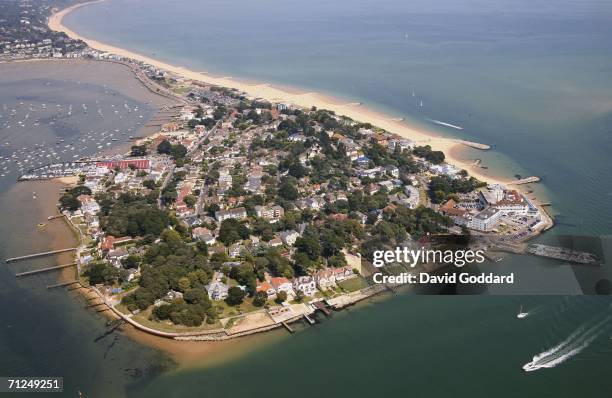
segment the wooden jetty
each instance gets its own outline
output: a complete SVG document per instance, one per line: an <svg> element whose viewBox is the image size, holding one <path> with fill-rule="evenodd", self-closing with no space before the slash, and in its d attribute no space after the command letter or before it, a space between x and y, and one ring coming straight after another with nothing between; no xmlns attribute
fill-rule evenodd
<svg viewBox="0 0 612 398"><path fill-rule="evenodd" d="M75 284L79 284L79 282L78 280L74 280L74 281L65 282L47 286L47 289L51 289L61 287L69 286Z"/></svg>
<svg viewBox="0 0 612 398"><path fill-rule="evenodd" d="M290 333L294 333L294 330L286 323L288 322L283 321L282 324Z"/></svg>
<svg viewBox="0 0 612 398"><path fill-rule="evenodd" d="M84 308L90 308L102 305L106 306L106 303L102 302L100 302L96 303L89 304Z"/></svg>
<svg viewBox="0 0 612 398"><path fill-rule="evenodd" d="M16 257L6 259L5 262L7 263L24 260L34 258L56 254L77 250L75 249L77 248L73 247L72 248L68 248L55 250L51 251L36 253L33 254Z"/></svg>
<svg viewBox="0 0 612 398"><path fill-rule="evenodd" d="M29 276L41 273L57 270L69 267L75 266L77 262L73 262L71 263L70 263L54 266L44 268L35 270L18 273L14 276L18 277L22 277Z"/></svg>
<svg viewBox="0 0 612 398"><path fill-rule="evenodd" d="M323 312L324 314L324 315L328 316L332 313L331 312L323 301L319 301L312 303L312 304L315 309L315 310L319 310Z"/></svg>

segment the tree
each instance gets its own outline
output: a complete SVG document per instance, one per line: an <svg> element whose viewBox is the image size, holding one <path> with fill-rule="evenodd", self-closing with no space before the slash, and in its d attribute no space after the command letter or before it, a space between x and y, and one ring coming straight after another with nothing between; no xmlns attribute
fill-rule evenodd
<svg viewBox="0 0 612 398"><path fill-rule="evenodd" d="M201 253L204 255L208 255L208 244L202 241L198 241L196 244L196 249Z"/></svg>
<svg viewBox="0 0 612 398"><path fill-rule="evenodd" d="M321 254L321 246L317 237L308 235L303 236L305 237L300 237L296 239L294 246L298 249L298 251L302 252L306 254L310 260L316 260Z"/></svg>
<svg viewBox="0 0 612 398"><path fill-rule="evenodd" d="M125 258L121 260L123 267L130 269L134 269L138 267L140 260L139 256L131 254Z"/></svg>
<svg viewBox="0 0 612 398"><path fill-rule="evenodd" d="M166 227L169 223L169 219L167 213L157 208L156 204L150 204L141 199L131 202L120 201L111 206L107 215L103 215L100 219L102 229L114 236L132 236L159 235Z"/></svg>
<svg viewBox="0 0 612 398"><path fill-rule="evenodd" d="M210 306L205 312L206 316L206 323L211 324L213 324L217 322L218 318L217 310L214 306Z"/></svg>
<svg viewBox="0 0 612 398"><path fill-rule="evenodd" d="M262 291L255 293L253 300L253 305L259 307L261 307L265 305L267 301L267 293Z"/></svg>
<svg viewBox="0 0 612 398"><path fill-rule="evenodd" d="M153 190L156 188L156 184L154 180L147 180L143 181L143 186L148 189Z"/></svg>
<svg viewBox="0 0 612 398"><path fill-rule="evenodd" d="M171 156L175 159L180 159L184 158L187 153L187 149L184 145L180 144L177 144L172 146L171 151Z"/></svg>
<svg viewBox="0 0 612 398"><path fill-rule="evenodd" d="M209 297L205 291L201 288L193 288L186 290L183 297L186 302L190 304L206 304L210 305Z"/></svg>
<svg viewBox="0 0 612 398"><path fill-rule="evenodd" d="M185 292L190 289L191 285L191 284L190 280L186 277L185 277L178 279L178 285L179 289L183 292Z"/></svg>
<svg viewBox="0 0 612 398"><path fill-rule="evenodd" d="M145 156L147 152L146 151L146 146L144 145L135 145L131 147L131 156L134 157Z"/></svg>
<svg viewBox="0 0 612 398"><path fill-rule="evenodd" d="M114 267L107 265L106 263L98 262L90 265L88 269L84 274L88 279L90 285L94 285L102 283L111 285L120 281L118 280L123 279L120 270Z"/></svg>
<svg viewBox="0 0 612 398"><path fill-rule="evenodd" d="M163 304L159 306L154 308L153 313L157 319L161 320L165 320L169 318L171 313L174 309L174 306L170 304Z"/></svg>
<svg viewBox="0 0 612 398"><path fill-rule="evenodd" d="M60 197L60 204L62 208L72 211L74 211L78 210L81 206L81 204L79 200L72 193L68 192L67 192Z"/></svg>
<svg viewBox="0 0 612 398"><path fill-rule="evenodd" d="M165 154L170 155L172 151L172 146L168 140L164 140L158 145L157 150L157 152L161 154Z"/></svg>
<svg viewBox="0 0 612 398"><path fill-rule="evenodd" d="M296 188L288 181L284 181L279 187L278 192L279 196L287 200L291 201L296 200L299 196L299 194Z"/></svg>
<svg viewBox="0 0 612 398"><path fill-rule="evenodd" d="M307 169L303 167L299 161L295 161L289 166L288 173L292 176L299 179L307 175Z"/></svg>
<svg viewBox="0 0 612 398"><path fill-rule="evenodd" d="M277 304L281 304L287 300L287 294L285 291L281 291L277 293L277 295L275 301Z"/></svg>
<svg viewBox="0 0 612 398"><path fill-rule="evenodd" d="M214 120L218 120L222 119L226 112L226 108L224 105L220 105L214 110L213 114Z"/></svg>
<svg viewBox="0 0 612 398"><path fill-rule="evenodd" d="M77 186L69 190L60 197L60 204L62 208L67 209L71 211L75 211L79 209L81 205L80 201L78 200L78 196L83 195L92 195L91 189L83 185L77 185Z"/></svg>
<svg viewBox="0 0 612 398"><path fill-rule="evenodd" d="M194 196L192 195L188 195L183 198L184 203L190 208L193 208L197 201L197 198Z"/></svg>
<svg viewBox="0 0 612 398"><path fill-rule="evenodd" d="M242 223L235 219L227 219L222 222L220 227L218 239L227 246L249 237L250 232L246 226Z"/></svg>
<svg viewBox="0 0 612 398"><path fill-rule="evenodd" d="M439 151L433 151L429 145L424 146L415 147L412 152L417 156L424 158L434 164L439 164L445 161L445 156L443 152Z"/></svg>
<svg viewBox="0 0 612 398"><path fill-rule="evenodd" d="M68 191L76 197L80 196L81 195L91 195L92 193L91 189L88 187L84 185L78 185L75 187Z"/></svg>
<svg viewBox="0 0 612 398"><path fill-rule="evenodd" d="M233 306L238 305L242 303L247 293L240 288L235 286L231 287L228 291L228 296L225 301L229 305Z"/></svg>

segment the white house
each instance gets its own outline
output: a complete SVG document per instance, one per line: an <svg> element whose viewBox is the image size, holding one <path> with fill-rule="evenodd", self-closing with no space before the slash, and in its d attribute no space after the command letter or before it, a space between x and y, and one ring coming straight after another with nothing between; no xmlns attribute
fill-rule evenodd
<svg viewBox="0 0 612 398"><path fill-rule="evenodd" d="M207 292L210 299L218 301L223 300L228 296L229 287L224 283L219 281L215 281L205 286Z"/></svg>
<svg viewBox="0 0 612 398"><path fill-rule="evenodd" d="M298 232L294 230L287 230L279 233L279 236L283 243L289 246L293 246L295 243L298 237L300 236Z"/></svg>
<svg viewBox="0 0 612 398"><path fill-rule="evenodd" d="M215 212L215 216L218 221L221 222L224 220L232 218L237 219L242 219L247 217L247 213L245 208L243 207L239 207L237 208L226 210L220 210Z"/></svg>
<svg viewBox="0 0 612 398"><path fill-rule="evenodd" d="M336 287L336 282L335 275L332 269L327 268L319 271L315 275L315 280L317 285L319 289L323 291L332 288Z"/></svg>
<svg viewBox="0 0 612 398"><path fill-rule="evenodd" d="M294 292L292 283L287 278L281 277L274 277L276 278L271 278L270 283L275 290L277 294L283 291L289 296L294 296L295 294Z"/></svg>
<svg viewBox="0 0 612 398"><path fill-rule="evenodd" d="M308 276L301 276L294 279L293 284L293 289L296 291L301 291L307 296L312 296L317 292L315 278Z"/></svg>

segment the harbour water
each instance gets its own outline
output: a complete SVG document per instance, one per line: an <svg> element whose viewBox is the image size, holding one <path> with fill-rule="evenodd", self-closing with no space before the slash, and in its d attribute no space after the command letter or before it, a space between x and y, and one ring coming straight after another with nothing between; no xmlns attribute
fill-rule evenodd
<svg viewBox="0 0 612 398"><path fill-rule="evenodd" d="M64 19L67 25L85 36L199 70L320 91L374 107L438 131L494 145L494 152L467 151L465 156L482 158L492 172L543 176L546 193L554 203L560 225L552 233L610 235L612 190L608 154L612 148L612 78L609 73L612 39L611 11L607 2L534 2L471 2L465 7L450 1L312 2L267 0L227 2L211 1L112 0L78 10ZM0 334L0 374L65 376L67 398L79 389L90 397L232 397L259 394L270 396L355 396L392 395L482 397L538 396L542 397L609 396L612 392L610 300L602 297L558 296L418 296L406 294L374 299L288 337L280 337L231 360L211 366L206 355L179 370L168 358L120 333L95 341L104 329L105 320L83 309L85 303L65 292L44 289L58 275L42 275L22 281L14 278L15 271L44 264L42 260L0 268L1 313L7 318ZM14 106L35 101L18 95L29 87L48 104L85 103L95 96L101 103L145 107L141 94L121 94L120 72L60 70L49 67L0 75L0 102ZM59 188L15 184L13 178L0 179L2 194L1 258L59 244L34 226L53 209L34 211L36 204ZM526 256L490 266L509 267L528 273L541 293L580 292L571 268ZM43 140L54 144L64 132L25 130L11 139L28 141L17 146L30 148ZM113 120L114 130L132 128L136 120ZM464 128L449 130L426 121L427 117ZM86 137L92 128L76 126L70 137ZM533 361L536 366L555 364L525 374L522 366ZM46 93L45 80L67 89ZM515 316L521 304L531 315L520 321ZM74 84L92 79L85 93ZM109 95L103 87L115 82ZM603 250L610 256L610 244L603 244Z"/></svg>
<svg viewBox="0 0 612 398"><path fill-rule="evenodd" d="M33 62L0 65L0 156L10 159L0 167L4 176L0 178L0 204L2 222L0 226L0 309L3 319L0 329L0 373L4 376L65 376L65 397L76 397L78 389L89 393L85 396L123 396L126 386L148 380L168 369L172 369L177 365L166 356L153 349L135 343L127 336L117 333L104 337L106 319L85 308L86 302L79 294L61 289L48 290L46 286L75 278L74 268L19 278L14 277L16 273L70 262L70 253L5 264L4 258L75 246L75 237L63 219L47 220L48 216L57 214L56 204L63 184L58 182L16 182L20 166L29 167L52 162L73 160L74 153L81 157L99 152L98 143L113 150L125 143L120 132L135 131L155 112L152 104L161 100L146 91L125 67L110 64L75 62ZM116 128L120 141L112 141L109 136ZM97 109L103 109L106 114L103 118L97 115ZM125 102L133 109L129 113L124 106Z"/></svg>

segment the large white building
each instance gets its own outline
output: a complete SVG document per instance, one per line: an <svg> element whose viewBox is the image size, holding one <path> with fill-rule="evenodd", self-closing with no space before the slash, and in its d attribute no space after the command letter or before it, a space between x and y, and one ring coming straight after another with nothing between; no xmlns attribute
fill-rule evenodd
<svg viewBox="0 0 612 398"><path fill-rule="evenodd" d="M498 209L491 207L489 207L474 216L468 224L468 227L481 231L488 231L492 230L499 220L504 213Z"/></svg>
<svg viewBox="0 0 612 398"><path fill-rule="evenodd" d="M245 208L243 207L240 207L232 209L216 211L215 214L216 219L220 222L224 221L224 220L232 218L237 219L242 219L247 217L247 213Z"/></svg>
<svg viewBox="0 0 612 398"><path fill-rule="evenodd" d="M499 210L505 215L511 214L516 215L526 215L532 207L526 198L521 193L516 190L506 190L502 185L490 186L487 191L480 192L480 201L482 205L486 207L490 206Z"/></svg>

